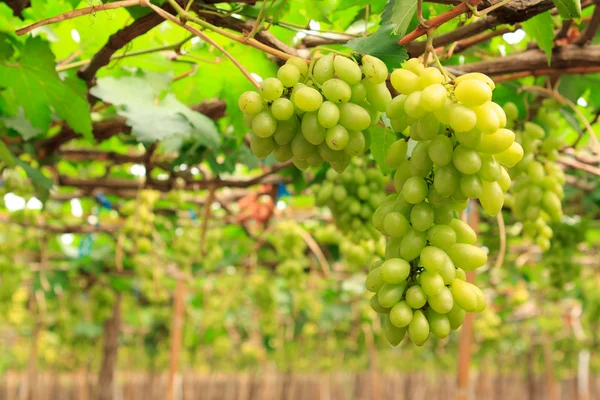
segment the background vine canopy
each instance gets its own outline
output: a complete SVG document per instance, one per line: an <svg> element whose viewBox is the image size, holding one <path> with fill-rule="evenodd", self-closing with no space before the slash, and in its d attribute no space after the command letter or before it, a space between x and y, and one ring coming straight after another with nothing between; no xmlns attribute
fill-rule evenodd
<svg viewBox="0 0 600 400"><path fill-rule="evenodd" d="M579 398L594 398L583 371L597 372L598 277L600 147L596 135L600 113L600 13L597 1L361 0L178 1L18 0L0 2L0 311L1 372L22 371L22 394L35 396L37 371L99 371L94 392L101 399L112 398L115 371L168 371L168 395L173 395L177 370L202 372L276 370L298 373L376 370L458 375L458 395L469 387L469 365L496 375L516 371L521 377L545 373L547 398L556 398L558 382L579 373ZM337 131L364 144L339 161L317 145L325 142L332 151L344 150L313 107L304 108L294 94L298 78L271 98L266 93L282 66L297 66L302 82L333 103L332 96L317 70L335 59L348 60L360 72L350 94L331 109L342 110L361 84L368 88L345 122ZM287 142L274 144L255 118L278 97L291 100L296 137L306 137L307 114L324 137L311 144L318 161L297 156ZM498 137L482 146L460 124L475 114L477 90L461 95L459 86L469 78L497 104L493 132L511 129L512 156ZM464 113L455 119L407 108L411 94L437 84L444 89L442 98ZM415 233L414 257L401 249L403 223ZM482 312L448 337L461 310ZM403 293L407 286L426 289L427 307ZM433 198L445 190L435 179L448 164L446 175L456 185L442 197ZM406 335L420 347L403 340L410 319L426 318L428 341L415 322ZM259 90L257 113L241 111L253 90ZM425 187L422 198L405 183L418 177ZM451 261L451 276L443 274L438 255ZM372 121L359 129L344 125L357 124L362 111ZM477 160L488 172L470 171L472 164L455 159ZM476 283L475 289L455 289L453 281ZM430 301L442 291L449 293L450 303ZM478 275L459 275L467 260ZM439 74L426 81L422 62ZM443 248L442 253L420 253L424 246ZM366 70L384 68L381 81ZM473 308L459 293L473 293ZM369 395L377 398L378 386L371 382ZM427 275L445 276L428 286ZM431 122L437 124L432 138L426 132ZM413 76L421 87L407 89ZM397 198L405 198L411 206L398 206ZM445 206L450 219L438 216Z"/></svg>

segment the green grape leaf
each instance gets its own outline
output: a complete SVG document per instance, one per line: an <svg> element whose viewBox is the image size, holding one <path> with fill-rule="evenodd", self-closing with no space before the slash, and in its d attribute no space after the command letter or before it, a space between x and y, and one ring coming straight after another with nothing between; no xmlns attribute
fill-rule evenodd
<svg viewBox="0 0 600 400"><path fill-rule="evenodd" d="M538 45L547 55L548 63L550 65L552 53L554 36L554 32L553 28L554 24L552 17L549 12L545 12L534 17L522 23L523 28L525 31Z"/></svg>
<svg viewBox="0 0 600 400"><path fill-rule="evenodd" d="M382 60L391 72L394 68L398 68L408 57L406 50L397 44L399 37L392 33L392 25L386 25L380 27L376 32L369 36L354 39L346 43L346 46L359 53L372 55Z"/></svg>
<svg viewBox="0 0 600 400"><path fill-rule="evenodd" d="M78 90L74 90L72 86L62 81L55 70L55 60L47 42L38 37L30 37L21 51L21 55L17 62L4 61L0 63L0 86L12 89L18 104L22 106L26 118L30 120L32 125L44 131L48 129L52 118L52 109L71 126L73 130L89 138L92 137L91 117L88 103L85 97Z"/></svg>
<svg viewBox="0 0 600 400"><path fill-rule="evenodd" d="M409 26L411 21L417 10L417 0L388 0L381 16L381 26L392 25L394 33L398 35L403 36Z"/></svg>
<svg viewBox="0 0 600 400"><path fill-rule="evenodd" d="M24 161L17 159L16 163L24 169L27 175L31 181L34 187L36 194L37 198L44 204L49 197L50 191L54 183L47 177L38 169L32 167Z"/></svg>
<svg viewBox="0 0 600 400"><path fill-rule="evenodd" d="M19 108L18 114L10 117L4 118L3 121L6 127L14 130L18 132L22 137L26 141L31 139L41 134L43 132L38 128L33 126L30 121L26 119L22 108Z"/></svg>
<svg viewBox="0 0 600 400"><path fill-rule="evenodd" d="M371 139L370 150L373 156L373 157L384 174L390 173L390 169L387 165L385 161L387 149L396 141L396 135L389 129L376 125L369 128Z"/></svg>
<svg viewBox="0 0 600 400"><path fill-rule="evenodd" d="M4 162L5 165L10 168L13 168L17 166L17 161L12 153L8 148L4 142L4 141L0 140L0 161Z"/></svg>
<svg viewBox="0 0 600 400"><path fill-rule="evenodd" d="M174 151L184 140L191 139L204 145L215 152L219 146L220 140L218 129L212 120L206 116L192 110L177 99L174 94L168 92L171 80L169 75L149 73L142 77L124 77L120 78L108 77L99 79L97 85L90 90L91 94L118 107L118 114L125 117L127 125L131 126L133 134L139 142L150 142L169 139L168 147Z"/></svg>
<svg viewBox="0 0 600 400"><path fill-rule="evenodd" d="M561 18L568 20L575 18L581 18L582 15L581 2L580 0L552 0L557 9Z"/></svg>

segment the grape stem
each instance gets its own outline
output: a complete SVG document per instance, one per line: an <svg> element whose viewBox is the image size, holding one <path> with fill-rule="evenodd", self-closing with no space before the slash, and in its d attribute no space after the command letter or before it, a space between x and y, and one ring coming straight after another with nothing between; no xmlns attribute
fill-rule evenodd
<svg viewBox="0 0 600 400"><path fill-rule="evenodd" d="M217 43L211 38L201 31L193 27L188 25L166 11L148 2L148 6L154 11L162 17L180 26L203 39L206 42L218 49L221 53L232 61L232 62L253 85L257 89L259 89L259 83L255 80L247 69L232 55L219 44ZM175 3L180 10L187 14L189 14L178 5L175 0L169 0L170 3Z"/></svg>
<svg viewBox="0 0 600 400"><path fill-rule="evenodd" d="M477 5L472 5L467 2L465 2L466 6L467 6L474 16L480 17L484 16L490 12L495 10L507 4L514 0L503 0L483 10L479 11L477 9Z"/></svg>
<svg viewBox="0 0 600 400"><path fill-rule="evenodd" d="M446 70L441 63L433 46L433 40L435 28L431 28L433 29L428 30L427 35L426 50L424 56L424 65L427 66L428 64L428 56L431 54L438 68L444 76L445 82L451 81Z"/></svg>
<svg viewBox="0 0 600 400"><path fill-rule="evenodd" d="M565 104L571 108L584 125L590 137L591 146L595 153L600 154L600 144L591 125L587 119L574 103L557 92L553 90L541 87L533 86L522 86L521 90L536 92L552 98L563 104Z"/></svg>

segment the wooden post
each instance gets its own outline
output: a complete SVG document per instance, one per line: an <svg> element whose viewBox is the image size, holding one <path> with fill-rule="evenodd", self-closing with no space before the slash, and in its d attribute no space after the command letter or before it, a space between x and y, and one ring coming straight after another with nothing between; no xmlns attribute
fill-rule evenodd
<svg viewBox="0 0 600 400"><path fill-rule="evenodd" d="M457 368L457 400L471 400L471 389L469 372L471 357L473 337L473 331L474 313L467 313L461 328L459 343L458 363ZM478 206L477 201L470 201L468 211L466 218L469 225L477 234L478 232L479 221ZM475 271L465 273L468 282L474 282L475 276Z"/></svg>
<svg viewBox="0 0 600 400"><path fill-rule="evenodd" d="M118 341L121 324L121 302L122 294L118 291L116 294L112 317L104 322L104 334L103 357L101 368L99 374L96 390L96 400L112 400L114 397L114 374L117 361L118 351Z"/></svg>
<svg viewBox="0 0 600 400"><path fill-rule="evenodd" d="M182 336L182 331L184 320L184 300L186 288L184 278L180 277L177 280L174 297L173 316L171 334L170 357L167 393L167 400L176 400L176 376L178 368L181 350Z"/></svg>

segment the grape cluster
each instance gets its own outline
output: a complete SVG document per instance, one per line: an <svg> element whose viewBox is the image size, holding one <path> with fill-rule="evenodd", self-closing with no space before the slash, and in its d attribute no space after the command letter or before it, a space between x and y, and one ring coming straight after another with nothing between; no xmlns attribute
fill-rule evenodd
<svg viewBox="0 0 600 400"><path fill-rule="evenodd" d="M340 55L329 54L312 60L310 68L302 58L292 58L278 70L277 78L271 77L262 81L258 92L250 91L243 93L239 98L238 105L245 115L246 124L252 129L250 145L252 151L258 158L264 158L272 153L279 162L291 160L301 170L322 165L325 160L339 173L349 165L352 156L364 153L369 147L369 127L379 121L380 112L384 111L392 97L385 83L388 73L387 67L380 59L367 55L363 56L360 65L353 59Z"/></svg>
<svg viewBox="0 0 600 400"><path fill-rule="evenodd" d="M315 189L315 194L317 205L322 206L327 205L333 214L334 220L339 229L356 241L379 238L380 234L373 228L369 222L374 212L385 200L385 188L389 180L378 168L367 166L361 159L354 159L344 172L338 174L334 169L328 169L325 181Z"/></svg>
<svg viewBox="0 0 600 400"><path fill-rule="evenodd" d="M397 193L389 196L373 215L373 226L388 237L385 260L373 264L366 283L368 290L376 294L370 299L372 308L385 316L384 334L391 344L398 345L407 332L411 340L421 346L431 334L443 338L460 326L467 312L479 312L486 308L486 298L478 287L466 281L465 271L471 271L487 263L487 254L476 245L477 234L455 215L466 207L468 198L478 198L488 214L495 215L502 209L504 194L512 184L505 166L512 167L520 160L523 151L520 145L514 142L515 134L506 128L506 117L503 109L491 100L494 83L484 74L466 74L449 83L438 69L425 67L416 59L411 59L400 69L393 71L390 82L400 94L388 104L387 114L395 131L402 132L416 143L408 159L408 141L403 138L392 144L386 155L386 163L395 170L394 186Z"/></svg>
<svg viewBox="0 0 600 400"><path fill-rule="evenodd" d="M559 222L563 215L561 201L564 197L563 186L565 180L564 171L554 162L558 156L558 149L562 144L562 138L558 136L553 136L539 124L527 120L516 134L516 141L521 144L524 154L522 160L511 169L510 173L514 180L512 191L513 197L509 197L512 208L513 214L517 220L522 221L525 235L534 239L536 244L544 250L548 250L553 232L547 222ZM505 112L511 123L516 124L518 117L518 110L515 104L509 102L504 105ZM538 114L545 126L551 129L557 123L550 119L550 115L543 107Z"/></svg>

